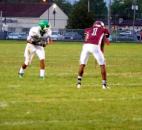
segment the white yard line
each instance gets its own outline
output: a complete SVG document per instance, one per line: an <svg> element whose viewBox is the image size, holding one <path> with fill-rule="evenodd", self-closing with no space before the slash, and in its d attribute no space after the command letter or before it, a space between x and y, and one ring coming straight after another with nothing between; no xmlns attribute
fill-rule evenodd
<svg viewBox="0 0 142 130"><path fill-rule="evenodd" d="M47 121L43 120L34 120L36 121L32 120L28 120L16 121L8 121L0 122L0 126L13 126L22 125L37 124L42 124L57 123L64 123L62 124L67 123L76 123L74 122L79 123L91 123L100 122L104 122L104 120L102 119L96 120L98 119L94 120L96 119L92 120L51 120ZM132 119L128 118L130 119L124 118L119 118L118 120L114 119L116 120L113 119L107 121L111 122L115 122L113 121L117 122L115 121L123 122L128 120L131 121L129 120L134 121L142 121L142 118L133 117Z"/></svg>
<svg viewBox="0 0 142 130"><path fill-rule="evenodd" d="M10 88L16 88L21 87L21 86L17 84L18 85L14 84L11 84L7 86Z"/></svg>
<svg viewBox="0 0 142 130"><path fill-rule="evenodd" d="M8 103L6 101L2 101L1 103L0 101L0 108L4 108L3 109L8 107Z"/></svg>
<svg viewBox="0 0 142 130"><path fill-rule="evenodd" d="M114 83L108 82L108 86L113 88L112 89L114 88L111 86L115 86L113 87L117 86L141 86L142 88L142 83ZM88 85L84 84L82 84L82 87L93 86L91 87L101 86L101 83L99 84L92 83ZM121 88L122 88L123 87L121 87Z"/></svg>

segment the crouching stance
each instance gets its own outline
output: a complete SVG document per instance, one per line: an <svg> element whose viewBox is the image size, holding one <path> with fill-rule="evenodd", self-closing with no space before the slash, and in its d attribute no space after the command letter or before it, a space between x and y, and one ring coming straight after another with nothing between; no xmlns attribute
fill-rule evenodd
<svg viewBox="0 0 142 130"><path fill-rule="evenodd" d="M103 48L101 48L103 43L103 38L105 37L109 37L109 33L108 28L107 30L104 26L104 23L101 21L96 21L93 25L92 27L85 29L85 42L84 42L80 58L80 65L78 73L77 86L79 89L81 86L81 82L83 75L85 66L86 66L88 59L90 54L94 55L93 56L96 60L100 66L101 70L102 80L102 85L103 89L107 88L107 82L106 69L105 60L103 52L102 53Z"/></svg>
<svg viewBox="0 0 142 130"><path fill-rule="evenodd" d="M44 48L49 42L50 37L51 33L51 31L49 27L48 21L44 20L40 21L38 26L32 27L29 32L29 34L27 38L27 43L24 54L25 60L20 69L18 75L19 73L19 77L23 77L25 69L26 69L29 64L31 64L33 58L35 54L37 55L40 61L40 77L43 78L44 78L45 74L45 52Z"/></svg>

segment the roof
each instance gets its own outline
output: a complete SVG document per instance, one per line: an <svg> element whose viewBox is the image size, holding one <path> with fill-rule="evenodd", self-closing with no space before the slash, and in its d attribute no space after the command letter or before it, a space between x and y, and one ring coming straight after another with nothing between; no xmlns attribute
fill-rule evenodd
<svg viewBox="0 0 142 130"><path fill-rule="evenodd" d="M49 4L45 3L27 4L6 4L6 5L2 3L0 3L0 11L4 12L3 13L3 17L6 17L4 16L9 17L38 17L42 15L48 8L49 10L49 7L53 4L51 3L47 3Z"/></svg>
<svg viewBox="0 0 142 130"><path fill-rule="evenodd" d="M122 26L133 26L133 20L128 19L126 20L122 20L120 23L119 20L111 20L111 25ZM142 26L142 19L136 19L134 23L135 26ZM102 21L106 24L104 25L108 25L108 20L106 19L100 21Z"/></svg>
<svg viewBox="0 0 142 130"><path fill-rule="evenodd" d="M132 26L133 24L133 20L125 20L119 25L126 26ZM142 26L142 20L135 20L134 25L137 26Z"/></svg>
<svg viewBox="0 0 142 130"><path fill-rule="evenodd" d="M111 21L111 23L112 25L118 25L118 26L133 26L133 23L135 26L142 26L142 20L136 19L135 22L133 20L124 20L122 22L119 22L119 20L116 21L114 20L114 21ZM134 22L134 23L133 22Z"/></svg>

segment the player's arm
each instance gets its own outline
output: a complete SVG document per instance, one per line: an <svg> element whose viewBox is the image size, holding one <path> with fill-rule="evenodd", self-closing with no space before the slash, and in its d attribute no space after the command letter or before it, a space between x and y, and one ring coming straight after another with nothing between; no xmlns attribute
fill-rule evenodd
<svg viewBox="0 0 142 130"><path fill-rule="evenodd" d="M89 34L88 33L84 33L85 37L85 41L87 41L89 37Z"/></svg>
<svg viewBox="0 0 142 130"><path fill-rule="evenodd" d="M108 37L109 39L110 34L109 30L106 28L104 28L104 33L107 39Z"/></svg>
<svg viewBox="0 0 142 130"><path fill-rule="evenodd" d="M47 43L48 45L53 43L52 39L50 38L52 37L48 37L47 39Z"/></svg>
<svg viewBox="0 0 142 130"><path fill-rule="evenodd" d="M88 40L89 36L89 31L88 33L89 28L86 28L84 31L84 38L85 42Z"/></svg>
<svg viewBox="0 0 142 130"><path fill-rule="evenodd" d="M104 52L105 39L105 34L101 42L101 51Z"/></svg>
<svg viewBox="0 0 142 130"><path fill-rule="evenodd" d="M104 42L105 43L108 45L110 44L110 42L108 38L109 38L110 34L107 28L105 28L104 35L105 33Z"/></svg>
<svg viewBox="0 0 142 130"><path fill-rule="evenodd" d="M50 38L51 39L50 37L45 37L47 38L42 38L42 39L41 43L43 47L45 47L50 44L51 44Z"/></svg>
<svg viewBox="0 0 142 130"><path fill-rule="evenodd" d="M27 38L27 42L32 44L36 44L41 41L41 37L35 32L31 30L30 30L29 34Z"/></svg>
<svg viewBox="0 0 142 130"><path fill-rule="evenodd" d="M109 39L108 39L110 34L108 30L109 29L104 28L104 34L101 45L101 51L104 52L104 50L105 42L108 46L110 43Z"/></svg>
<svg viewBox="0 0 142 130"><path fill-rule="evenodd" d="M49 27L46 33L47 42L46 40L47 44L45 45L48 45L53 43L52 38L51 40L52 31Z"/></svg>

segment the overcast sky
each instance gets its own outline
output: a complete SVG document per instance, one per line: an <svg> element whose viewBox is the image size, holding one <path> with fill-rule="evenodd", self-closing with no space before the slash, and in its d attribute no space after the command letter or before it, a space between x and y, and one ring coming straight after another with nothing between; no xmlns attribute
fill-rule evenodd
<svg viewBox="0 0 142 130"><path fill-rule="evenodd" d="M73 4L75 1L80 1L78 0L66 0ZM107 3L110 1L108 0L103 0Z"/></svg>
<svg viewBox="0 0 142 130"><path fill-rule="evenodd" d="M73 4L76 0L65 0L68 1Z"/></svg>

